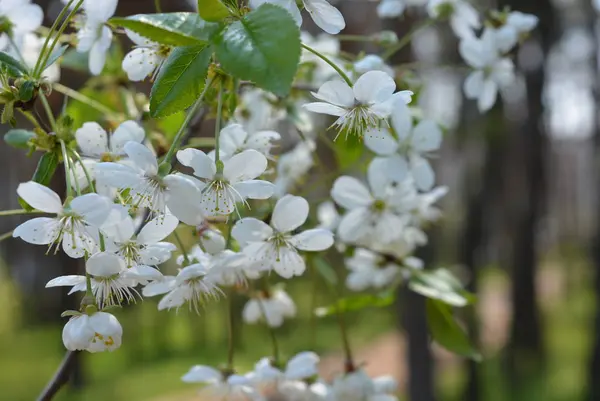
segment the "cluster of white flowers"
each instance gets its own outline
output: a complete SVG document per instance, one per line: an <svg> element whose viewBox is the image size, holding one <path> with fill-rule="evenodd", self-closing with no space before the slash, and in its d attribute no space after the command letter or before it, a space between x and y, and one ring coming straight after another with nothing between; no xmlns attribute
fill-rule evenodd
<svg viewBox="0 0 600 401"><path fill-rule="evenodd" d="M308 261L325 260L327 252L340 251L347 267L346 287L353 292L388 290L410 273L423 268L423 262L411 255L428 241L424 227L441 215L435 204L448 192L446 187L438 186L430 159L441 147L443 134L439 124L418 114L411 90L398 90L394 69L381 56L370 54L346 63L334 36L346 27L342 14L325 0L303 0L302 4L317 25L330 35L311 36L302 32L303 50L297 83L319 89L310 96L304 91L284 100L264 90L244 85L223 129L216 129L214 150L206 152L174 141L166 156L158 155L143 122L121 119L112 133L95 121L86 122L71 133L51 133L60 140L68 192L65 198L34 180L20 184L16 193L36 213L51 215L33 218L16 227L12 236L86 262L84 274L55 277L46 287L66 286L85 294L80 310L64 312L70 319L62 331L66 349L97 352L120 347L123 331L111 308L147 297L161 296L158 310L187 307L197 312L208 302L232 294L249 296L241 317L247 324L263 323L274 329L296 315L296 303L283 289L285 281L306 274ZM284 368L265 357L245 376L204 366L193 366L182 381L206 384L202 392L222 400L267 400L279 395L287 399L337 401L394 401L397 384L389 377L372 378L350 361L344 373L328 383L318 376L318 355L305 351L290 359ZM464 0L430 0L426 7L432 19L448 18L460 41L460 54L474 70L464 83L466 96L477 99L482 112L493 106L499 89L514 80L514 66L508 54L536 24L537 18L517 12L499 14L497 28L484 27L476 10ZM368 158L365 175L357 167L337 176L316 175L325 182L328 199L311 209L305 190L310 170L317 166L320 139L315 132L326 129L323 115L334 116L332 141L354 140ZM64 2L82 7L76 22L76 52L87 53L90 73L102 74L113 40L113 31L108 22L117 9L117 0ZM35 66L44 41L33 33L42 23L41 9L27 0L0 0L0 48L19 55L27 63ZM131 82L155 78L171 52L172 46L158 43L130 30L123 31L135 46L122 60L122 68ZM249 0L250 10L269 2L288 11L300 27L302 21L299 3L293 0ZM384 17L398 16L410 1L382 0L377 10ZM188 248L176 231L196 232L196 244ZM173 259L179 267L176 275L164 275L159 268ZM58 76L58 64L49 63L44 73L50 81ZM219 97L216 127L221 127L221 101ZM273 285L267 279L284 281Z"/></svg>

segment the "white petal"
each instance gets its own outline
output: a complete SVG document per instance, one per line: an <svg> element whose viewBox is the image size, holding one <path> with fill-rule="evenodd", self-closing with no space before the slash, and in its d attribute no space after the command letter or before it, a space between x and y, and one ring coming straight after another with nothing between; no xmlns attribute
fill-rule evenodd
<svg viewBox="0 0 600 401"><path fill-rule="evenodd" d="M471 67L476 68L482 68L485 66L486 62L482 53L482 45L479 39L475 37L468 36L468 37L462 39L459 44L459 52L462 57Z"/></svg>
<svg viewBox="0 0 600 401"><path fill-rule="evenodd" d="M254 179L264 173L268 162L264 155L255 150L249 149L235 155L228 160L224 162L223 176L232 184L243 181Z"/></svg>
<svg viewBox="0 0 600 401"><path fill-rule="evenodd" d="M345 109L335 105L329 103L321 102L314 102L308 103L303 105L302 107L309 111L321 114L324 114L336 116L341 116L347 113Z"/></svg>
<svg viewBox="0 0 600 401"><path fill-rule="evenodd" d="M306 268L305 262L295 249L288 247L281 247L279 251L278 257L273 264L273 269L282 277L288 279L294 276L299 276L303 274Z"/></svg>
<svg viewBox="0 0 600 401"><path fill-rule="evenodd" d="M374 129L370 130L365 134L364 139L364 143L366 147L375 153L379 155L390 155L395 153L398 149L398 143L392 136L386 128L382 128L380 129Z"/></svg>
<svg viewBox="0 0 600 401"><path fill-rule="evenodd" d="M399 183L403 181L407 177L409 170L408 162L406 161L405 157L399 155L395 155L390 157L386 158L386 166L385 168L386 172L386 176L393 182Z"/></svg>
<svg viewBox="0 0 600 401"><path fill-rule="evenodd" d="M146 47L138 47L126 54L122 62L122 68L127 74L130 81L138 82L143 80L153 73L154 70L159 66L163 59L158 54L156 50Z"/></svg>
<svg viewBox="0 0 600 401"><path fill-rule="evenodd" d="M118 128L114 132L111 137L110 140L111 151L116 154L124 154L124 147L127 142L131 141L139 143L142 143L145 137L145 131L138 123L134 121L129 120L120 124Z"/></svg>
<svg viewBox="0 0 600 401"><path fill-rule="evenodd" d="M374 201L369 191L365 185L356 178L349 176L342 176L335 181L331 191L331 195L334 201L340 206L346 209L352 209L369 205Z"/></svg>
<svg viewBox="0 0 600 401"><path fill-rule="evenodd" d="M71 351L82 350L88 347L95 334L93 329L89 326L89 316L85 315L71 317L63 329L62 336L63 342L66 348Z"/></svg>
<svg viewBox="0 0 600 401"><path fill-rule="evenodd" d="M100 252L91 256L86 263L86 271L93 276L104 277L109 277L120 273L126 268L125 263L122 258L114 254L106 252Z"/></svg>
<svg viewBox="0 0 600 401"><path fill-rule="evenodd" d="M392 77L390 77L387 73L380 71L369 71L358 78L353 88L354 95L358 101L364 104L370 104L383 102L389 99L396 89L396 85Z"/></svg>
<svg viewBox="0 0 600 401"><path fill-rule="evenodd" d="M137 238L138 243L147 245L156 243L162 240L171 234L177 227L179 220L174 216L168 214L166 215L156 217L147 223L140 232Z"/></svg>
<svg viewBox="0 0 600 401"><path fill-rule="evenodd" d="M135 231L135 225L133 219L129 216L127 207L119 205L114 205L111 209L105 222L100 228L109 238L117 242L122 243L130 240Z"/></svg>
<svg viewBox="0 0 600 401"><path fill-rule="evenodd" d="M372 195L379 199L383 199L388 189L390 184L390 180L388 177L388 168L389 164L387 163L388 159L384 158L376 157L371 162L368 167L367 176Z"/></svg>
<svg viewBox="0 0 600 401"><path fill-rule="evenodd" d="M400 99L396 100L398 101L394 101L393 106L391 117L391 124L398 138L401 142L408 138L412 130L412 119L410 111L405 102Z"/></svg>
<svg viewBox="0 0 600 401"><path fill-rule="evenodd" d="M90 72L94 75L99 75L102 71L104 67L106 60L107 53L112 41L112 32L106 25L101 27L102 32L101 37L96 40L92 46L89 52L89 66Z"/></svg>
<svg viewBox="0 0 600 401"><path fill-rule="evenodd" d="M345 283L347 288L353 291L363 291L371 286L371 278L374 272L372 270L364 269L365 270L354 271L348 274Z"/></svg>
<svg viewBox="0 0 600 401"><path fill-rule="evenodd" d="M443 134L438 124L430 120L423 120L414 128L411 140L412 147L419 153L434 151L438 149L441 145Z"/></svg>
<svg viewBox="0 0 600 401"><path fill-rule="evenodd" d="M85 156L99 157L108 151L107 142L107 133L97 122L85 122L75 133L77 144Z"/></svg>
<svg viewBox="0 0 600 401"><path fill-rule="evenodd" d="M267 181L261 180L249 180L234 184L233 186L244 199L248 198L253 199L267 199L271 197L275 191L275 187L273 183Z"/></svg>
<svg viewBox="0 0 600 401"><path fill-rule="evenodd" d="M306 251L321 251L330 248L334 242L333 234L331 231L324 229L311 229L302 232L292 237L291 244L298 249Z"/></svg>
<svg viewBox="0 0 600 401"><path fill-rule="evenodd" d="M95 246L93 241L86 232L75 232L71 233L67 232L62 235L62 248L65 253L70 257L76 259L84 257L86 254L91 252Z"/></svg>
<svg viewBox="0 0 600 401"><path fill-rule="evenodd" d="M308 216L309 210L309 204L303 197L288 195L286 195L278 200L274 208L271 221L271 224L278 232L283 233L290 232L304 224Z"/></svg>
<svg viewBox="0 0 600 401"><path fill-rule="evenodd" d="M113 204L108 198L92 193L76 197L70 202L69 206L74 212L83 217L87 223L98 228L104 224L111 210Z"/></svg>
<svg viewBox="0 0 600 401"><path fill-rule="evenodd" d="M83 8L86 13L88 19L92 19L99 22L105 22L114 15L119 0L84 0Z"/></svg>
<svg viewBox="0 0 600 401"><path fill-rule="evenodd" d="M382 0L377 7L377 13L380 18L394 18L400 16L404 12L406 5L405 0Z"/></svg>
<svg viewBox="0 0 600 401"><path fill-rule="evenodd" d="M336 34L345 28L345 22L343 16L339 10L331 5L325 0L303 0L306 9L309 13L316 24L327 33L332 34Z"/></svg>
<svg viewBox="0 0 600 401"><path fill-rule="evenodd" d="M167 206L173 215L183 222L190 225L195 225L199 224L204 220L199 203L200 197L200 191L193 181L180 174L171 174L162 179L168 188L168 193Z"/></svg>
<svg viewBox="0 0 600 401"><path fill-rule="evenodd" d="M272 227L262 221L255 218L250 217L248 218L244 218L235 223L232 229L232 236L239 243L241 247L245 247L250 242L263 241L270 237L273 233Z"/></svg>
<svg viewBox="0 0 600 401"><path fill-rule="evenodd" d="M62 286L76 286L86 282L86 277L79 275L69 275L57 277L51 280L47 283L45 287L48 288Z"/></svg>
<svg viewBox="0 0 600 401"><path fill-rule="evenodd" d="M243 149L245 143L248 137L248 134L240 124L231 124L221 130L220 135L220 148L222 152L231 156Z"/></svg>
<svg viewBox="0 0 600 401"><path fill-rule="evenodd" d="M415 185L422 191L428 191L432 189L435 183L435 174L430 164L427 159L419 157L415 157L411 159L411 172L415 181Z"/></svg>
<svg viewBox="0 0 600 401"><path fill-rule="evenodd" d="M319 89L317 93L312 92L312 95L319 100L344 108L350 108L354 106L355 99L353 90L346 82L339 80L333 80L324 83Z"/></svg>
<svg viewBox="0 0 600 401"><path fill-rule="evenodd" d="M277 132L273 131L260 131L253 134L248 138L247 143L247 147L250 149L254 149L262 153L266 156L272 147L273 146L273 142L281 139L281 135Z"/></svg>
<svg viewBox="0 0 600 401"><path fill-rule="evenodd" d="M43 21L43 10L38 4L22 4L26 2L22 2L19 6L7 13L6 16L13 25L14 23L13 30L16 35L34 31L40 27Z"/></svg>
<svg viewBox="0 0 600 401"><path fill-rule="evenodd" d="M369 210L365 208L356 208L343 216L338 227L338 234L341 240L345 242L354 242L365 236L365 234L369 231L369 227L367 223L370 215Z"/></svg>
<svg viewBox="0 0 600 401"><path fill-rule="evenodd" d="M291 380L300 380L309 378L318 374L317 366L320 360L319 356L313 352L306 351L298 354L293 357L288 361L285 372L286 379Z"/></svg>
<svg viewBox="0 0 600 401"><path fill-rule="evenodd" d="M260 320L262 316L262 312L261 307L259 303L260 301L254 299L250 299L245 305L242 312L242 317L244 322L250 324L256 323Z"/></svg>
<svg viewBox="0 0 600 401"><path fill-rule="evenodd" d="M100 163L96 164L94 171L96 179L100 184L122 189L136 187L143 178L140 171L126 165L118 163L107 162L105 163Z"/></svg>
<svg viewBox="0 0 600 401"><path fill-rule="evenodd" d="M29 220L15 228L13 233L13 237L21 239L29 243L37 245L45 245L50 244L55 241L59 233L60 224L58 219L52 218L41 217Z"/></svg>
<svg viewBox="0 0 600 401"><path fill-rule="evenodd" d="M199 365L195 365L180 379L184 382L189 383L215 383L222 380L222 375L217 369L207 366Z"/></svg>
<svg viewBox="0 0 600 401"><path fill-rule="evenodd" d="M148 284L143 288L142 293L144 297L152 297L158 295L164 294L172 290L175 278L171 276L163 276L162 280L153 282Z"/></svg>
<svg viewBox="0 0 600 401"><path fill-rule="evenodd" d="M145 172L147 174L152 176L158 174L158 166L156 158L152 153L150 149L145 146L141 144L136 142L131 141L124 144L124 150L135 165Z"/></svg>
<svg viewBox="0 0 600 401"><path fill-rule="evenodd" d="M464 92L467 98L472 99L477 99L482 91L484 84L484 75L483 71L474 71L467 77L465 81L463 86Z"/></svg>
<svg viewBox="0 0 600 401"><path fill-rule="evenodd" d="M19 196L35 209L50 213L60 213L63 209L60 197L53 191L49 188L33 181L19 184L17 191Z"/></svg>
<svg viewBox="0 0 600 401"><path fill-rule="evenodd" d="M191 148L185 149L177 152L177 158L179 162L185 166L190 167L194 170L194 175L200 178L209 179L213 178L216 173L216 168L215 161L208 156L203 152L199 150Z"/></svg>
<svg viewBox="0 0 600 401"><path fill-rule="evenodd" d="M176 245L166 242L160 242L147 246L139 251L139 263L153 266L161 264L169 260L171 257L172 252L176 250Z"/></svg>
<svg viewBox="0 0 600 401"><path fill-rule="evenodd" d="M496 83L490 79L486 79L483 84L483 88L479 95L478 103L478 107L480 112L484 112L490 110L494 106L497 97L498 87Z"/></svg>

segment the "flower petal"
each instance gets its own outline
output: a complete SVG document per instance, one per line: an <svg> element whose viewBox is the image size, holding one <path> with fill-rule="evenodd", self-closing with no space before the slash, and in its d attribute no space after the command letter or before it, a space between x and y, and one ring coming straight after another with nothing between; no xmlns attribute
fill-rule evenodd
<svg viewBox="0 0 600 401"><path fill-rule="evenodd" d="M420 153L433 151L438 149L441 145L443 134L438 124L430 120L423 120L414 128L411 140L411 144L414 150Z"/></svg>
<svg viewBox="0 0 600 401"><path fill-rule="evenodd" d="M99 184L121 189L134 187L138 185L143 178L141 171L124 164L109 162L102 163L97 163L94 169L95 177Z"/></svg>
<svg viewBox="0 0 600 401"><path fill-rule="evenodd" d="M120 124L118 128L114 132L111 137L110 140L111 151L116 154L124 154L124 147L127 142L131 141L139 143L142 143L145 137L145 131L138 123L134 121L129 120Z"/></svg>
<svg viewBox="0 0 600 401"><path fill-rule="evenodd" d="M127 74L129 80L136 82L142 81L152 74L155 69L160 65L163 59L159 55L156 50L146 47L135 48L125 55L122 62L122 68Z"/></svg>
<svg viewBox="0 0 600 401"><path fill-rule="evenodd" d="M108 151L107 140L107 133L97 122L85 122L75 133L77 143L84 156L99 157Z"/></svg>
<svg viewBox="0 0 600 401"><path fill-rule="evenodd" d="M279 250L279 254L273 264L274 271L284 278L289 279L293 277L302 275L306 269L305 262L295 249L288 247L281 247Z"/></svg>
<svg viewBox="0 0 600 401"><path fill-rule="evenodd" d="M396 85L392 77L390 77L387 73L380 71L369 71L358 78L353 88L354 95L357 100L363 104L381 103L389 99L393 94L396 88Z"/></svg>
<svg viewBox="0 0 600 401"><path fill-rule="evenodd" d="M51 280L46 284L45 288L57 287L62 286L76 286L86 282L86 277L81 275L69 275L65 276L60 276L55 278Z"/></svg>
<svg viewBox="0 0 600 401"><path fill-rule="evenodd" d="M308 103L303 105L302 107L309 111L321 114L324 114L336 116L342 116L348 112L343 108L329 103L321 102L314 102Z"/></svg>
<svg viewBox="0 0 600 401"><path fill-rule="evenodd" d="M158 216L153 219L144 225L137 238L138 243L146 245L154 244L162 240L168 236L177 228L179 221L175 216L168 214L164 215Z"/></svg>
<svg viewBox="0 0 600 401"><path fill-rule="evenodd" d="M435 183L435 174L428 160L424 158L420 157L412 157L410 163L411 173L415 181L417 188L423 191L428 191L432 189Z"/></svg>
<svg viewBox="0 0 600 401"><path fill-rule="evenodd" d="M248 243L258 241L263 241L270 237L273 233L273 229L267 224L262 221L251 217L240 219L233 227L232 230L232 236L239 243L242 248L248 245Z"/></svg>
<svg viewBox="0 0 600 401"><path fill-rule="evenodd" d="M325 0L303 0L306 9L309 13L316 24L318 26L326 32L335 35L345 28L345 22L343 16L339 10L331 5Z"/></svg>
<svg viewBox="0 0 600 401"><path fill-rule="evenodd" d="M344 108L350 108L354 106L355 99L353 90L346 82L339 80L333 80L324 83L319 89L317 93L312 92L312 94L316 99Z"/></svg>
<svg viewBox="0 0 600 401"><path fill-rule="evenodd" d="M235 155L224 162L224 166L223 175L231 184L254 179L264 173L268 162L264 155L257 151L252 149L249 149Z"/></svg>
<svg viewBox="0 0 600 401"><path fill-rule="evenodd" d="M309 204L303 197L290 195L286 195L279 199L274 208L271 220L271 226L281 233L286 233L294 230L304 224L308 216L309 210Z"/></svg>
<svg viewBox="0 0 600 401"><path fill-rule="evenodd" d="M199 150L191 148L185 149L177 152L177 158L179 162L185 166L192 168L194 171L194 175L200 178L208 179L212 179L216 173L216 168L215 161L208 156L203 152Z"/></svg>
<svg viewBox="0 0 600 401"><path fill-rule="evenodd" d="M20 238L26 242L36 245L47 245L52 243L57 239L60 228L60 223L58 219L54 218L41 217L29 220L16 227L13 233L13 237Z"/></svg>
<svg viewBox="0 0 600 401"><path fill-rule="evenodd" d="M48 213L61 213L63 209L62 203L60 197L53 191L49 188L33 181L19 184L17 190L17 194L33 208Z"/></svg>
<svg viewBox="0 0 600 401"><path fill-rule="evenodd" d="M93 276L102 277L109 277L120 273L126 269L125 261L117 255L107 252L100 252L91 256L86 263L86 271Z"/></svg>
<svg viewBox="0 0 600 401"><path fill-rule="evenodd" d="M220 150L226 154L232 156L238 152L243 148L246 141L248 137L248 134L240 124L231 124L224 128L220 132Z"/></svg>
<svg viewBox="0 0 600 401"><path fill-rule="evenodd" d="M298 249L306 251L322 251L329 248L333 245L334 241L333 233L326 229L312 229L301 232L291 238L291 244Z"/></svg>
<svg viewBox="0 0 600 401"><path fill-rule="evenodd" d="M275 191L275 187L273 183L267 181L261 180L248 180L246 181L240 182L233 185L235 189L242 197L244 199L250 198L251 199L267 199L271 197Z"/></svg>
<svg viewBox="0 0 600 401"><path fill-rule="evenodd" d="M334 183L331 191L331 195L334 201L340 206L346 209L353 209L370 205L374 200L366 186L356 178L349 176L340 176Z"/></svg>
<svg viewBox="0 0 600 401"><path fill-rule="evenodd" d="M131 141L124 144L124 150L135 165L145 172L148 175L155 176L158 172L158 166L156 158L153 154L152 151L145 146L141 144L136 142Z"/></svg>
<svg viewBox="0 0 600 401"><path fill-rule="evenodd" d="M111 210L112 202L107 198L97 194L91 193L74 198L70 203L69 206L74 212L83 217L87 223L98 228L104 224Z"/></svg>
<svg viewBox="0 0 600 401"><path fill-rule="evenodd" d="M370 216L369 210L365 208L356 208L343 216L338 227L338 234L340 239L345 242L355 242L365 236L369 232L370 228L367 223Z"/></svg>
<svg viewBox="0 0 600 401"><path fill-rule="evenodd" d="M364 139L364 143L366 147L375 153L379 155L389 155L393 154L397 151L399 146L398 143L392 136L387 129L383 128L378 129L374 129L370 130L365 134Z"/></svg>
<svg viewBox="0 0 600 401"><path fill-rule="evenodd" d="M180 174L171 174L162 179L168 188L168 197L166 204L172 214L184 223L191 225L196 225L200 223L204 220L201 210L201 206L198 201L200 198L200 191L193 181Z"/></svg>
<svg viewBox="0 0 600 401"><path fill-rule="evenodd" d="M222 380L222 375L217 369L207 366L199 365L195 365L180 379L184 382L189 383L214 383L218 382Z"/></svg>

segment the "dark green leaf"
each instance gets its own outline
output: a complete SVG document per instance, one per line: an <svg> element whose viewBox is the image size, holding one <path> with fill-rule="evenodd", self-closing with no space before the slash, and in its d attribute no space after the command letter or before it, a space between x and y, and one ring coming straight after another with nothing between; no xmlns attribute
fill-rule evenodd
<svg viewBox="0 0 600 401"><path fill-rule="evenodd" d="M473 296L464 290L460 282L446 269L438 269L434 271L414 271L409 282L409 288L414 291L428 298L436 299L453 306L461 307L466 305L473 301Z"/></svg>
<svg viewBox="0 0 600 401"><path fill-rule="evenodd" d="M240 20L233 23L215 37L217 58L225 70L238 78L253 81L259 86L281 96L285 95L289 92L298 64L300 56L300 41L299 30L290 14L280 7L269 4L264 4L245 16Z"/></svg>
<svg viewBox="0 0 600 401"><path fill-rule="evenodd" d="M20 77L28 74L28 69L21 63L15 59L11 56L4 52L0 52L0 63L6 70L11 77Z"/></svg>
<svg viewBox="0 0 600 401"><path fill-rule="evenodd" d="M368 294L348 297L339 299L336 303L325 307L318 308L315 312L318 316L329 316L340 312L355 311L361 310L366 308L375 307L377 308L386 307L394 303L395 297L395 291L388 291L380 294L374 295Z"/></svg>
<svg viewBox="0 0 600 401"><path fill-rule="evenodd" d="M28 143L30 139L36 136L34 132L21 129L14 129L8 131L4 136L4 141L9 145L16 148L28 149Z"/></svg>
<svg viewBox="0 0 600 401"><path fill-rule="evenodd" d="M227 7L219 0L198 0L198 10L200 17L207 21L220 21L229 16L230 13Z"/></svg>
<svg viewBox="0 0 600 401"><path fill-rule="evenodd" d="M205 82L208 66L212 52L210 48L204 45L177 47L171 53L162 68L152 88L150 102L150 112L153 117L163 117L185 109L191 105L199 98Z"/></svg>
<svg viewBox="0 0 600 401"><path fill-rule="evenodd" d="M19 99L24 102L26 102L30 101L33 97L34 92L35 88L35 82L31 81L27 80L29 81L24 81L19 88Z"/></svg>
<svg viewBox="0 0 600 401"><path fill-rule="evenodd" d="M452 311L452 307L440 301L432 299L426 299L426 307L427 319L430 331L433 338L438 344L450 351L463 356L473 359L477 361L481 360L481 356L478 352L472 345L465 332L455 320Z"/></svg>
<svg viewBox="0 0 600 401"><path fill-rule="evenodd" d="M219 29L220 25L205 21L196 13L179 12L177 13L147 14L134 15L126 18L113 18L109 21L114 24L135 32L150 40L163 44L173 46L181 46L196 45L208 42L211 36Z"/></svg>
<svg viewBox="0 0 600 401"><path fill-rule="evenodd" d="M69 46L66 44L54 49L52 53L48 59L45 65L43 70L45 70L57 61L60 57L64 55Z"/></svg>

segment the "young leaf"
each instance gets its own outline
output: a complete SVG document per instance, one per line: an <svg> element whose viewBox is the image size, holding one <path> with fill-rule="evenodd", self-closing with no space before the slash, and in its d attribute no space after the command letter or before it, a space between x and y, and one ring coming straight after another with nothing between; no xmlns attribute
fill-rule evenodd
<svg viewBox="0 0 600 401"><path fill-rule="evenodd" d="M55 151L50 152L46 152L40 159L37 166L32 179L33 181L41 184L47 186L49 185L51 180L54 175L59 164L59 153Z"/></svg>
<svg viewBox="0 0 600 401"><path fill-rule="evenodd" d="M285 95L289 92L298 64L300 56L300 41L299 30L290 14L280 7L269 4L264 4L245 16L240 20L233 23L215 37L216 55L223 68L237 78L253 81L259 86L281 96Z"/></svg>
<svg viewBox="0 0 600 401"><path fill-rule="evenodd" d="M177 46L186 46L191 45L206 44L214 33L219 29L220 25L218 24L205 21L196 13L179 12L175 13L149 14L142 14L130 16L126 18L111 18L111 23L133 31L152 41L166 45Z"/></svg>
<svg viewBox="0 0 600 401"><path fill-rule="evenodd" d="M22 102L26 102L30 101L33 97L35 89L35 82L33 81L27 80L22 83L19 89L19 98Z"/></svg>
<svg viewBox="0 0 600 401"><path fill-rule="evenodd" d="M413 291L418 293L428 298L436 299L453 306L462 307L472 302L473 296L463 289L461 284L447 269L440 269L433 271L414 271L409 282L409 288Z"/></svg>
<svg viewBox="0 0 600 401"><path fill-rule="evenodd" d="M200 17L207 21L214 21L218 22L230 15L228 8L219 0L198 0L198 10Z"/></svg>
<svg viewBox="0 0 600 401"><path fill-rule="evenodd" d="M28 143L30 139L36 136L34 132L21 129L12 129L7 132L4 136L4 141L9 145L16 148L28 149Z"/></svg>
<svg viewBox="0 0 600 401"><path fill-rule="evenodd" d="M9 73L11 77L20 77L28 74L28 69L18 61L11 56L4 52L0 52L0 65L6 68L7 72Z"/></svg>
<svg viewBox="0 0 600 401"><path fill-rule="evenodd" d="M472 345L465 332L458 324L455 320L452 311L452 307L440 301L432 299L426 299L426 309L427 319L430 331L433 338L438 344L450 351L463 356L473 359L477 361L481 360L481 356L478 352Z"/></svg>
<svg viewBox="0 0 600 401"><path fill-rule="evenodd" d="M69 46L66 44L54 49L52 53L48 59L45 65L43 70L45 70L57 61L60 57L64 55Z"/></svg>
<svg viewBox="0 0 600 401"><path fill-rule="evenodd" d="M154 118L164 117L185 109L193 104L196 99L200 96L205 82L208 66L212 52L210 47L203 45L177 47L171 53L162 68L151 90L150 105L150 113Z"/></svg>
<svg viewBox="0 0 600 401"><path fill-rule="evenodd" d="M371 307L386 307L392 304L395 299L395 293L392 291L388 291L383 293L375 295L370 294L347 297L339 299L336 303L325 307L317 308L315 311L316 315L320 317L329 316L340 312L340 310L345 311L356 311Z"/></svg>

